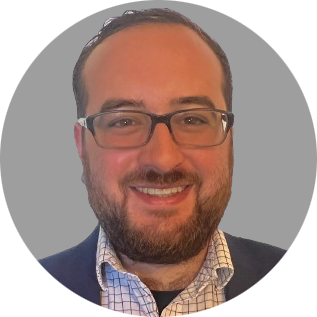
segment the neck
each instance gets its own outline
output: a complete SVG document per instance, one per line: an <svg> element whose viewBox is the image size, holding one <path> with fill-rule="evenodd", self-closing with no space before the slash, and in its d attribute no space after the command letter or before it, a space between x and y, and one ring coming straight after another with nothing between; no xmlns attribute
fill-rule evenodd
<svg viewBox="0 0 317 317"><path fill-rule="evenodd" d="M201 268L206 256L208 249L208 242L205 247L194 257L180 263L174 264L152 264L133 261L124 255L120 254L120 259L124 268L129 272L137 275L140 279L150 290L159 291L168 291L184 289L194 280Z"/></svg>

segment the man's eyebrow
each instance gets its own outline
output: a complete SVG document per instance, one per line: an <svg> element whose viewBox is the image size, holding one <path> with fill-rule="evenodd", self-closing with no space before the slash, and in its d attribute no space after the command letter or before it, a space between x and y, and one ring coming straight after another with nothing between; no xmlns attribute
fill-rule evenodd
<svg viewBox="0 0 317 317"><path fill-rule="evenodd" d="M101 106L99 111L100 113L121 108L122 107L135 107L144 109L146 108L144 103L142 100L126 99L109 99L104 102ZM183 96L185 97L181 97L175 98L170 101L170 105L186 105L193 104L197 105L206 106L212 110L216 109L215 105L209 97L205 96Z"/></svg>
<svg viewBox="0 0 317 317"><path fill-rule="evenodd" d="M99 113L106 112L106 111L118 109L122 107L129 106L141 108L145 108L145 106L142 100L124 99L109 99L104 102L100 108Z"/></svg>
<svg viewBox="0 0 317 317"><path fill-rule="evenodd" d="M212 100L209 97L205 96L187 96L183 97L179 97L171 100L170 104L173 105L179 105L194 104L203 106L207 106L209 108L213 110L217 108L216 107Z"/></svg>

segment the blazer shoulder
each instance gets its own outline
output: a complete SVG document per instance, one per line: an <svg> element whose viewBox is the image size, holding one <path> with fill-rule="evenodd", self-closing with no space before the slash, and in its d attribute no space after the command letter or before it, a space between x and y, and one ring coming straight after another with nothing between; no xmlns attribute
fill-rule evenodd
<svg viewBox="0 0 317 317"><path fill-rule="evenodd" d="M99 226L98 225L88 238L78 245L74 247L54 255L39 260L39 262L55 279L75 293L97 304L99 300L99 286L96 275L96 254L99 230Z"/></svg>
<svg viewBox="0 0 317 317"><path fill-rule="evenodd" d="M252 240L239 237L236 237L226 233L224 233L229 247L230 253L234 253L234 256L238 256L239 259L243 255L244 257L251 258L255 260L260 260L268 258L272 261L279 260L285 253L287 251L281 248L264 243Z"/></svg>
<svg viewBox="0 0 317 317"><path fill-rule="evenodd" d="M281 258L285 255L288 250L283 249L269 244L240 237L236 237L225 232L224 232L228 245L232 247L239 252L245 253L246 252L251 254L252 256L257 257L264 257L268 255L269 255L274 258L280 259Z"/></svg>
<svg viewBox="0 0 317 317"><path fill-rule="evenodd" d="M72 255L77 253L78 249L82 248L81 247L81 242L80 244L63 251L60 252L46 257L38 260L41 265L47 270L50 271L50 269L54 270L54 267L65 264L68 262L72 261Z"/></svg>
<svg viewBox="0 0 317 317"><path fill-rule="evenodd" d="M231 258L234 268L234 274L226 288L226 294L227 300L231 299L242 293L254 285L261 279L278 263L285 253L286 250L264 243L242 238L236 237L225 233L225 235L229 249Z"/></svg>

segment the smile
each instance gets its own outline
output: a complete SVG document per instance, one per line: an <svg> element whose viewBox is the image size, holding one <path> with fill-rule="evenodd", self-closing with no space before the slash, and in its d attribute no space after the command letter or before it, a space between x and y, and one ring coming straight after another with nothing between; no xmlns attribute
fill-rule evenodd
<svg viewBox="0 0 317 317"><path fill-rule="evenodd" d="M180 186L182 187L163 188L164 189L156 188L139 187L135 187L135 188L138 192L152 196L161 197L169 197L174 195L183 191L187 186Z"/></svg>
<svg viewBox="0 0 317 317"><path fill-rule="evenodd" d="M160 184L139 184L130 188L135 197L140 200L148 206L155 206L153 207L161 206L166 207L170 206L174 206L184 201L191 191L194 185L190 184L186 184L176 184L172 187L167 187L172 185L166 185Z"/></svg>

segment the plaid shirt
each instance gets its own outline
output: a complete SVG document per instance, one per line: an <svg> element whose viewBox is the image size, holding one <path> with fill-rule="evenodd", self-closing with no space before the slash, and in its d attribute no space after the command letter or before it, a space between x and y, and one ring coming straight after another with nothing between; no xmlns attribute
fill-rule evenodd
<svg viewBox="0 0 317 317"><path fill-rule="evenodd" d="M135 275L125 271L104 231L100 228L97 251L96 271L99 284L101 288L101 305L109 309L133 315L159 317L157 306L154 298L151 292L145 284ZM203 264L195 279L180 293L171 302L161 313L161 317L187 314L201 311L218 305L226 301L225 297L224 288L233 275L234 271L229 251L225 237L222 231L217 229L210 240L207 255Z"/></svg>

